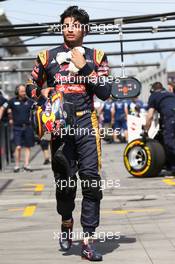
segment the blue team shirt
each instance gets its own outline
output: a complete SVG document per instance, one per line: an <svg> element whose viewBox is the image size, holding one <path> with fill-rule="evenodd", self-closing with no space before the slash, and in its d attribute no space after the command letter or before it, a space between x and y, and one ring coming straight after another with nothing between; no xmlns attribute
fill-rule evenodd
<svg viewBox="0 0 175 264"><path fill-rule="evenodd" d="M149 98L148 105L148 109L150 108L154 108L155 110L159 112L162 117L170 117L174 115L175 115L175 94L169 92L165 90L161 91L157 91L151 94L151 95Z"/></svg>
<svg viewBox="0 0 175 264"><path fill-rule="evenodd" d="M125 119L125 112L126 102L124 101L118 100L113 103L113 104L115 111L115 120L121 120L122 118Z"/></svg>
<svg viewBox="0 0 175 264"><path fill-rule="evenodd" d="M104 123L110 123L111 121L111 114L112 102L105 102L103 108Z"/></svg>
<svg viewBox="0 0 175 264"><path fill-rule="evenodd" d="M14 126L21 126L25 124L25 125L29 125L30 123L30 111L33 104L33 100L27 98L23 100L21 100L17 97L13 98L9 101L9 107L12 111Z"/></svg>

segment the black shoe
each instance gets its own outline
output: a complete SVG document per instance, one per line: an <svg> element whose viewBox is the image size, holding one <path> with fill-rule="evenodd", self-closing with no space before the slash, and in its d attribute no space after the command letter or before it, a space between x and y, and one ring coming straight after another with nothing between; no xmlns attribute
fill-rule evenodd
<svg viewBox="0 0 175 264"><path fill-rule="evenodd" d="M68 222L67 220L63 221L61 225L61 238L59 240L60 246L63 251L68 251L70 248L72 244L72 237L73 223L73 219L72 217L71 221Z"/></svg>
<svg viewBox="0 0 175 264"><path fill-rule="evenodd" d="M20 170L20 168L16 166L15 166L13 171L15 172L13 173L18 173Z"/></svg>
<svg viewBox="0 0 175 264"><path fill-rule="evenodd" d="M24 171L32 172L33 170L28 166L24 166Z"/></svg>
<svg viewBox="0 0 175 264"><path fill-rule="evenodd" d="M47 165L50 164L50 160L48 159L46 159L43 164L43 165Z"/></svg>
<svg viewBox="0 0 175 264"><path fill-rule="evenodd" d="M101 261L103 260L102 255L98 252L96 250L93 242L86 244L88 245L83 244L85 243L83 242L81 255L83 259L86 259L90 261Z"/></svg>

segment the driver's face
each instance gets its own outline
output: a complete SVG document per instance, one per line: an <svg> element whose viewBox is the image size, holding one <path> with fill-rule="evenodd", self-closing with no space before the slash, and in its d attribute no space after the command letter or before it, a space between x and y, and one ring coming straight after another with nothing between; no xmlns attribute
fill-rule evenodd
<svg viewBox="0 0 175 264"><path fill-rule="evenodd" d="M83 39L84 35L84 31L85 32L82 25L79 21L74 21L76 20L72 17L68 17L64 19L63 30L63 34L65 43L67 43L73 46L77 46L82 44Z"/></svg>

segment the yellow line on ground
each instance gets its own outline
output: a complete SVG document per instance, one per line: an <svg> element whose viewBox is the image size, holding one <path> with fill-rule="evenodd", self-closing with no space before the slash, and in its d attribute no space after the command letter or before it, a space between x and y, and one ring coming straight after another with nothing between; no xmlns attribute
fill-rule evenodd
<svg viewBox="0 0 175 264"><path fill-rule="evenodd" d="M146 209L135 209L119 210L115 210L105 211L105 210L103 211L102 209L101 213L104 214L102 213L107 214L112 214L110 213L115 214L121 214L136 213L142 213L149 212L147 213L151 212L149 213L154 212L161 212L165 211L165 209L153 208L148 208Z"/></svg>
<svg viewBox="0 0 175 264"><path fill-rule="evenodd" d="M175 180L174 179L166 178L168 179L164 179L163 182L168 185L173 185L171 186L175 185Z"/></svg>
<svg viewBox="0 0 175 264"><path fill-rule="evenodd" d="M44 184L36 184L35 190L33 191L38 192L39 192L43 191L44 187Z"/></svg>
<svg viewBox="0 0 175 264"><path fill-rule="evenodd" d="M29 217L33 215L36 209L36 205L30 205L24 208L23 217Z"/></svg>

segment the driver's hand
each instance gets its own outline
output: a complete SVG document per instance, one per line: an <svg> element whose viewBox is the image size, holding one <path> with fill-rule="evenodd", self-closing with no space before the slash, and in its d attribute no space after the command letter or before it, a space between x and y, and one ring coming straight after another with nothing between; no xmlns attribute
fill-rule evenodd
<svg viewBox="0 0 175 264"><path fill-rule="evenodd" d="M76 67L79 69L81 69L85 66L86 62L86 61L83 55L78 49L74 48L73 50L72 48L72 55L71 60L75 66Z"/></svg>

